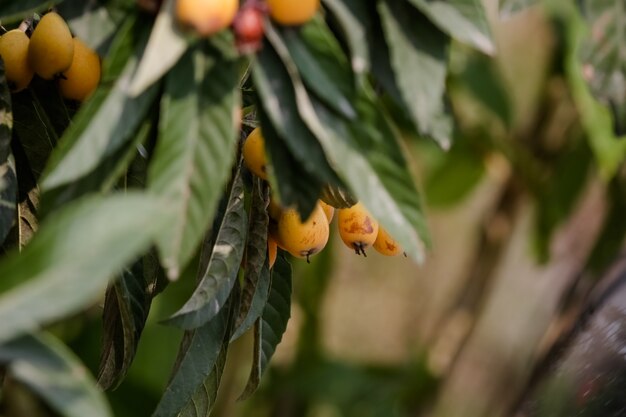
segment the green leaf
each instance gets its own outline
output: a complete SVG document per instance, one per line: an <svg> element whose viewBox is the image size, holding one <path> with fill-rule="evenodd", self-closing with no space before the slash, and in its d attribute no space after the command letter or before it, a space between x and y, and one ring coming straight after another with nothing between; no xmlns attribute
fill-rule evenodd
<svg viewBox="0 0 626 417"><path fill-rule="evenodd" d="M145 29L145 22L128 19L120 30L107 65L106 62L102 82L89 100L85 102L65 133L57 148L53 151L45 171L42 186L44 192L83 177L97 167L106 157L111 155L130 140L144 118L157 96L159 86L153 86L138 97L132 99L127 92L127 86L138 64L141 54L145 47L148 33Z"/></svg>
<svg viewBox="0 0 626 417"><path fill-rule="evenodd" d="M192 295L182 308L166 321L168 323L184 329L193 329L201 326L213 319L219 312L225 304L234 286L241 263L246 239L247 227L247 215L244 205L244 190L239 169L234 180L225 214L219 228L208 266L197 287Z"/></svg>
<svg viewBox="0 0 626 417"><path fill-rule="evenodd" d="M564 37L566 45L563 50L566 50L564 67L572 97L580 114L581 123L585 130L589 144L593 152L602 176L607 179L613 177L626 155L626 140L619 140L616 136L610 110L594 98L584 77L585 72L582 66L578 52L585 36L589 35L585 23L580 17L575 5L567 2L547 1L549 12L557 19L563 21Z"/></svg>
<svg viewBox="0 0 626 417"><path fill-rule="evenodd" d="M18 23L22 19L29 17L35 12L39 12L44 11L63 1L64 0L22 0L18 1L8 0L0 0L0 20L3 25Z"/></svg>
<svg viewBox="0 0 626 417"><path fill-rule="evenodd" d="M269 362L282 338L287 326L291 312L292 278L292 270L291 266L284 256L279 255L272 270L272 282L269 297L261 318L258 319L255 325L255 338L252 370L246 386L238 400L244 400L250 397L258 387L262 376L268 366Z"/></svg>
<svg viewBox="0 0 626 417"><path fill-rule="evenodd" d="M288 48L292 58L299 70L303 80L308 89L317 95L325 104L344 116L351 119L356 118L356 112L351 102L354 95L354 82L350 67L340 46L323 19L314 19L297 30L287 28L279 32ZM301 42L306 42L308 47L301 47Z"/></svg>
<svg viewBox="0 0 626 417"><path fill-rule="evenodd" d="M148 316L157 279L156 269L154 264L159 262L149 254L124 270L117 279L107 290L104 306L103 317L103 346L100 359L98 382L104 389L116 388L127 373L134 358L139 340Z"/></svg>
<svg viewBox="0 0 626 417"><path fill-rule="evenodd" d="M140 94L166 74L176 63L183 56L189 45L188 40L183 36L175 19L174 12L175 0L165 0L161 6L160 10L153 27L146 49L129 88L130 94L136 96Z"/></svg>
<svg viewBox="0 0 626 417"><path fill-rule="evenodd" d="M432 136L445 149L449 148L451 139L450 132L442 131L439 125L445 117L444 98L447 67L447 48L450 40L422 15L401 0L388 0L379 4L379 12L381 16L383 31L389 50L390 63L394 76L396 87L389 91L392 97L400 101L401 107L408 109L409 114L420 134ZM420 71L417 76L415 70Z"/></svg>
<svg viewBox="0 0 626 417"><path fill-rule="evenodd" d="M515 14L539 2L536 0L500 0L499 4L500 10L500 15L503 17L510 17Z"/></svg>
<svg viewBox="0 0 626 417"><path fill-rule="evenodd" d="M580 49L580 57L591 92L595 98L609 108L613 114L615 134L619 136L626 135L626 92L623 87L626 82L626 42L624 42L624 23L626 19L626 4L622 2L613 2L605 0L581 0L579 4L586 22L593 35L585 37Z"/></svg>
<svg viewBox="0 0 626 417"><path fill-rule="evenodd" d="M110 4L113 2L93 1L86 2L82 0L65 0L58 5L57 10L60 15L66 20L71 29L73 35L79 38L93 49L98 51L101 56L106 56L106 49L109 45L108 43L114 36L127 12L127 10L119 11L120 5Z"/></svg>
<svg viewBox="0 0 626 417"><path fill-rule="evenodd" d="M228 343L234 312L237 308L237 298L230 297L225 305L212 320L200 327L186 332L182 342L174 369L172 377L155 410L151 417L193 416L191 405L202 396L201 390L207 389L204 400L214 399L217 387L211 385L217 382L216 378L221 372L224 350ZM210 408L215 400L205 402L208 406L200 416L207 416ZM234 296L238 291L233 291Z"/></svg>
<svg viewBox="0 0 626 417"><path fill-rule="evenodd" d="M17 202L17 180L15 164L11 152L11 145L13 121L11 105L11 97L4 73L4 64L0 58L0 246L8 234L14 222L15 218Z"/></svg>
<svg viewBox="0 0 626 417"><path fill-rule="evenodd" d="M235 322L235 329L230 341L237 339L248 330L261 315L269 294L270 275L267 257L267 240L269 221L267 210L269 199L269 189L265 182L258 178L253 178L252 199L250 207L250 221L246 245L245 268L242 291L242 297L239 310Z"/></svg>
<svg viewBox="0 0 626 417"><path fill-rule="evenodd" d="M371 20L366 2L359 0L323 0L326 6L338 22L344 36L347 40L351 54L351 61L352 71L356 74L361 75L369 72L371 60L369 48L366 41L368 33L371 27Z"/></svg>
<svg viewBox="0 0 626 417"><path fill-rule="evenodd" d="M238 89L238 66L236 60L230 59L203 42L189 50L167 76L166 87L161 106L161 123L158 141L148 174L148 187L150 191L166 198L174 207L169 225L160 236L158 244L164 266L170 278L175 279L194 253L213 217L225 184L231 173L238 141L237 116L240 100Z"/></svg>
<svg viewBox="0 0 626 417"><path fill-rule="evenodd" d="M491 55L495 53L495 47L483 5L481 0L409 0L414 5L436 25L443 31L453 38L476 48L486 54Z"/></svg>
<svg viewBox="0 0 626 417"><path fill-rule="evenodd" d="M287 70L296 95L297 105L300 115L317 137L329 161L354 194L401 244L409 256L419 262L423 260L423 242L428 246L430 241L421 206L421 201L411 177L398 142L397 133L380 110L362 90L355 103L359 116L357 121L350 122L338 116L315 98L309 96L300 78L296 68L279 36L273 36L271 30L267 32L268 38L276 48Z"/></svg>
<svg viewBox="0 0 626 417"><path fill-rule="evenodd" d="M0 322L0 341L4 341L74 312L91 302L106 286L110 278L125 265L147 249L166 220L163 202L152 197L140 194L128 193L107 197L90 197L79 200L50 215L43 223L38 232L21 253L13 252L0 262L0 276L4 277L0 285L0 314L7 319Z"/></svg>
<svg viewBox="0 0 626 417"><path fill-rule="evenodd" d="M8 365L8 371L13 378L28 387L45 400L58 415L66 417L108 417L113 415L104 395L97 387L95 381L88 370L68 347L51 335L43 333L38 335L25 335L10 341L0 346L0 362Z"/></svg>

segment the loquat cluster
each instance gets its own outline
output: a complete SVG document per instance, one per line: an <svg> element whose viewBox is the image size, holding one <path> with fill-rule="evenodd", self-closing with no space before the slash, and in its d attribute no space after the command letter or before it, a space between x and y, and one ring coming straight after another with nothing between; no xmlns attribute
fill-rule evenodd
<svg viewBox="0 0 626 417"><path fill-rule="evenodd" d="M271 268L276 258L277 248L281 248L295 257L308 259L313 255L320 252L327 244L330 232L330 225L337 210L337 221L339 234L344 244L351 249L358 255L366 256L366 249L372 247L378 252L387 256L394 256L403 252L399 244L373 217L360 201L347 208L332 207L332 201L325 198L323 193L313 211L307 219L303 220L297 210L280 206L274 199L270 199L268 210L270 220L268 234L268 245L269 263ZM260 128L258 127L251 131L244 142L242 152L245 166L254 174L267 181L269 166L265 150L264 140Z"/></svg>
<svg viewBox="0 0 626 417"><path fill-rule="evenodd" d="M83 101L94 91L99 83L101 74L101 66L99 56L81 40L73 36L65 20L57 12L49 12L40 19L30 37L27 34L27 25L21 25L18 29L13 29L0 36L0 54L5 64L5 73L11 92L16 93L25 89L31 82L35 74L46 80L55 80L63 97L70 100Z"/></svg>

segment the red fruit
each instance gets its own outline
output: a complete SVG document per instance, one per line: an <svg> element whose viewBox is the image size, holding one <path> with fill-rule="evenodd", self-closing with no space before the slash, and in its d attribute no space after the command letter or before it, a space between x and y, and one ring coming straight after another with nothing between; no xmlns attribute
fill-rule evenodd
<svg viewBox="0 0 626 417"><path fill-rule="evenodd" d="M251 5L245 4L240 10L236 16L233 25L234 32L239 50L244 53L253 52L260 48L264 33L264 13L262 8L255 5Z"/></svg>

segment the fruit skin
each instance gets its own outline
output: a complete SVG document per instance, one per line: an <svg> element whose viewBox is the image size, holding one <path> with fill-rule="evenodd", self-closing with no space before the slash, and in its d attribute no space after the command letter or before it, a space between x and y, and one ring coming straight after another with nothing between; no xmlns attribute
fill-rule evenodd
<svg viewBox="0 0 626 417"><path fill-rule="evenodd" d="M26 88L30 83L35 74L28 61L28 52L30 40L24 32L18 29L13 29L0 37L0 55L3 59L5 68L5 74L11 88L11 92L18 92Z"/></svg>
<svg viewBox="0 0 626 417"><path fill-rule="evenodd" d="M321 200L318 200L318 203L322 208L328 220L328 223L332 223L331 222L333 218L335 209L333 207Z"/></svg>
<svg viewBox="0 0 626 417"><path fill-rule="evenodd" d="M271 237L273 236L268 235L267 241L268 247L268 254L269 268L271 269L276 261L278 249L277 242Z"/></svg>
<svg viewBox="0 0 626 417"><path fill-rule="evenodd" d="M308 263L310 256L319 252L324 248L328 241L329 235L329 225L325 214L321 206L317 205L307 220L302 222L299 213L294 209L288 209L284 210L278 222L278 241L282 247L295 257L302 258L306 258Z"/></svg>
<svg viewBox="0 0 626 417"><path fill-rule="evenodd" d="M96 52L91 49L83 42L77 38L74 38L74 55L72 63L69 69L63 73L63 77L59 79L59 86L62 96L67 99L83 101L90 96L99 84L101 73L101 68L100 59Z"/></svg>
<svg viewBox="0 0 626 417"><path fill-rule="evenodd" d="M320 0L267 0L270 15L273 20L280 24L288 26L302 25L312 18L320 7Z"/></svg>
<svg viewBox="0 0 626 417"><path fill-rule="evenodd" d="M268 164L265 150L264 139L258 126L249 134L244 143L242 151L245 165L249 170L262 179L267 180L267 168Z"/></svg>
<svg viewBox="0 0 626 417"><path fill-rule="evenodd" d="M379 228L378 222L374 219L360 201L352 207L338 210L338 227L340 236L344 244L355 251L356 255L361 254L366 256L365 249L375 242Z"/></svg>
<svg viewBox="0 0 626 417"><path fill-rule="evenodd" d="M179 22L183 25L192 27L200 36L207 37L224 29L231 25L239 8L239 0L178 0L176 3L176 15Z"/></svg>
<svg viewBox="0 0 626 417"><path fill-rule="evenodd" d="M69 28L67 24L60 15L54 12L50 12L43 16L32 34L30 41L28 55L29 62L35 73L41 77L49 80L62 73L68 69L72 64L74 52L74 42Z"/></svg>
<svg viewBox="0 0 626 417"><path fill-rule="evenodd" d="M242 53L252 53L260 49L264 33L264 21L266 13L266 8L262 7L258 4L250 2L246 2L240 9L233 22L233 31L235 35L237 48Z"/></svg>
<svg viewBox="0 0 626 417"><path fill-rule="evenodd" d="M402 253L402 248L394 238L381 226L379 226L378 234L374 243L373 244L373 248L378 252L386 256L395 256Z"/></svg>

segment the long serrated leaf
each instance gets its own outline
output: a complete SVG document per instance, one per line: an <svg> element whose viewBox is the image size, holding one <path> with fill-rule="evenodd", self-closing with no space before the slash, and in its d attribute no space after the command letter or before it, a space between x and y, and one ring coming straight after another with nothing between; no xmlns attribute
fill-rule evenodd
<svg viewBox="0 0 626 417"><path fill-rule="evenodd" d="M148 187L151 192L166 197L175 206L169 226L161 235L158 244L163 263L171 279L175 279L193 254L214 214L225 184L229 177L234 160L238 135L236 118L239 104L237 61L226 57L220 52L203 43L188 51L168 75L162 105L161 123L158 141L148 174Z"/></svg>
<svg viewBox="0 0 626 417"><path fill-rule="evenodd" d="M337 183L337 177L325 157L323 150L310 130L302 120L294 103L295 99L293 88L287 81L288 75L274 49L271 44L266 44L257 55L257 62L253 69L252 75L260 100L264 115L271 121L273 128L277 134L287 146L289 151L309 174L318 178L324 183ZM267 24L266 33L277 35L276 31ZM306 211L303 215L309 214Z"/></svg>
<svg viewBox="0 0 626 417"><path fill-rule="evenodd" d="M435 24L442 30L454 39L472 46L489 55L495 53L495 47L483 5L481 0L408 0L413 4Z"/></svg>
<svg viewBox="0 0 626 417"><path fill-rule="evenodd" d="M368 32L370 31L371 21L368 8L366 2L359 0L324 0L324 3L339 23L340 26L349 46L351 54L351 64L353 72L357 74L363 74L370 70L370 51L366 41Z"/></svg>
<svg viewBox="0 0 626 417"><path fill-rule="evenodd" d="M83 105L52 154L45 170L41 188L46 191L81 178L96 168L103 159L112 154L131 139L133 134L141 123L156 98L159 89L156 84L137 97L130 97L127 92L127 86L139 62L147 41L148 34L143 21L128 19L117 35L126 37L118 40L119 46L113 50L109 65L110 70L105 70L102 82L89 100ZM108 77L114 77L119 68L110 68L124 56L128 57L118 78L113 81Z"/></svg>
<svg viewBox="0 0 626 417"><path fill-rule="evenodd" d="M280 32L290 52L292 58L298 67L305 85L330 107L346 117L352 119L356 117L356 112L351 102L354 95L354 81L350 67L340 46L323 19L317 18L312 20L298 30L290 29L284 29ZM305 39L310 48L300 48L301 38Z"/></svg>
<svg viewBox="0 0 626 417"><path fill-rule="evenodd" d="M106 286L110 278L126 264L148 248L166 220L165 204L156 198L142 194L128 193L106 197L94 196L79 200L52 214L46 219L35 236L21 253L13 252L0 262L0 274L3 278L0 284L0 313L5 319L0 322L0 341L4 341L69 314L90 303Z"/></svg>
<svg viewBox="0 0 626 417"><path fill-rule="evenodd" d="M13 121L11 103L11 97L4 73L4 64L0 58L0 245L3 243L11 228L15 220L17 201L17 178L15 164L11 151L11 144Z"/></svg>
<svg viewBox="0 0 626 417"><path fill-rule="evenodd" d="M165 0L161 6L160 10L155 22L143 57L131 82L129 89L130 95L137 96L162 77L170 70L183 55L188 47L189 42L182 34L174 16L174 12L175 0Z"/></svg>
<svg viewBox="0 0 626 417"><path fill-rule="evenodd" d="M98 377L98 382L105 390L117 387L129 369L136 352L138 343L148 315L152 299L152 292L156 282L156 274L148 275L149 271L144 268L144 262L150 262L150 255L146 255L147 260L143 259L138 260L130 267L125 269L117 280L108 288L105 298L103 317L104 332Z"/></svg>
<svg viewBox="0 0 626 417"><path fill-rule="evenodd" d="M234 286L241 263L247 234L247 216L244 205L244 190L239 169L234 179L227 208L219 229L207 269L194 292L181 309L176 312L166 323L185 329L193 329L201 326L214 318L224 306Z"/></svg>
<svg viewBox="0 0 626 417"><path fill-rule="evenodd" d="M235 320L235 330L230 340L235 340L248 330L261 314L269 292L269 269L267 259L267 239L269 220L267 209L269 201L269 188L265 182L258 178L254 178L251 195L250 217L245 254L245 271L243 281L240 308Z"/></svg>
<svg viewBox="0 0 626 417"><path fill-rule="evenodd" d="M401 108L407 108L414 124L422 134L433 136L446 150L450 145L451 137L440 137L438 124L445 115L444 98L447 67L447 47L450 40L422 15L401 0L387 0L378 4L384 34L389 50L390 62L401 103ZM395 98L395 94L392 90L391 95Z"/></svg>
<svg viewBox="0 0 626 417"><path fill-rule="evenodd" d="M270 29L266 34L276 48L288 72L296 94L297 106L300 114L317 137L323 147L327 157L336 168L338 173L354 193L372 213L401 244L409 256L419 262L423 261L423 242L429 244L429 236L422 211L420 199L398 144L395 132L390 128L387 120L366 96L360 94L358 106L360 120L351 123L337 115L313 97L309 96L301 81L297 70L280 38Z"/></svg>
<svg viewBox="0 0 626 417"><path fill-rule="evenodd" d="M48 403L60 416L69 417L109 417L113 415L105 396L98 388L95 381L88 370L68 347L51 335L43 333L38 335L25 335L0 345L0 363L7 365L11 377L30 388Z"/></svg>
<svg viewBox="0 0 626 417"><path fill-rule="evenodd" d="M181 345L171 379L151 417L170 417L194 414L181 414L191 411L188 407L197 398L199 391L205 388L212 381L215 369L220 367L221 355L230 336L234 311L237 309L238 299L230 297L226 304L211 321L198 328L186 332ZM208 398L213 398L207 391ZM208 412L200 415L207 416Z"/></svg>
<svg viewBox="0 0 626 417"><path fill-rule="evenodd" d="M250 376L244 391L238 399L243 400L250 397L257 389L261 378L268 366L269 362L282 338L287 326L291 313L292 275L291 265L281 254L277 259L272 270L272 283L269 297L262 316L255 325L254 359Z"/></svg>

